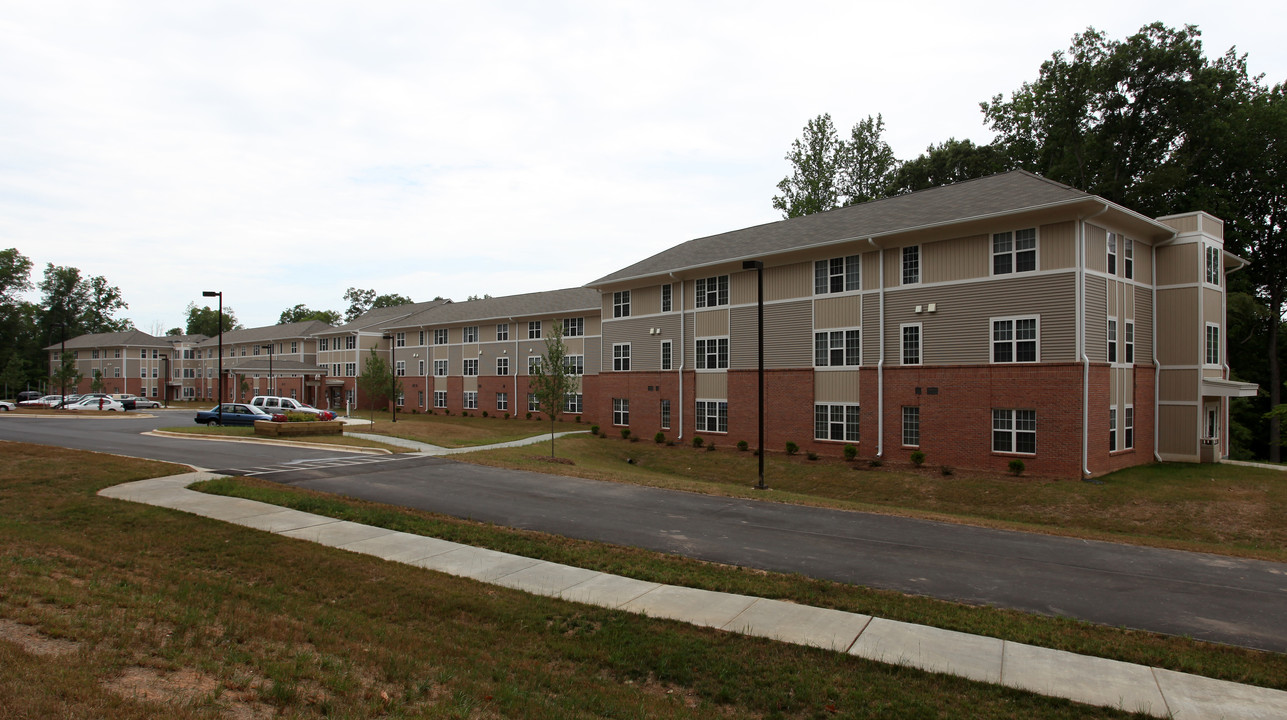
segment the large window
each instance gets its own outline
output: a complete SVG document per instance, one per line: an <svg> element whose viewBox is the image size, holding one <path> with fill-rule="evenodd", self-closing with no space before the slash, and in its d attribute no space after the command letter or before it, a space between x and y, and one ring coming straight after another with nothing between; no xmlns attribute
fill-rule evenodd
<svg viewBox="0 0 1287 720"><path fill-rule="evenodd" d="M1205 334L1205 364L1211 366L1219 366L1221 361L1220 332L1219 326L1214 324L1207 324Z"/></svg>
<svg viewBox="0 0 1287 720"><path fill-rule="evenodd" d="M508 323L498 323L496 326L496 341L509 341L509 327Z"/></svg>
<svg viewBox="0 0 1287 720"><path fill-rule="evenodd" d="M613 398L613 424L620 426L629 425L629 398Z"/></svg>
<svg viewBox="0 0 1287 720"><path fill-rule="evenodd" d="M1027 410L992 409L992 452L1030 454L1036 454L1036 410Z"/></svg>
<svg viewBox="0 0 1287 720"><path fill-rule="evenodd" d="M1038 362L1038 317L997 318L992 320L992 362L997 363L1026 362Z"/></svg>
<svg viewBox="0 0 1287 720"><path fill-rule="evenodd" d="M909 246L902 248L902 266L901 285L907 285L919 284L921 275L919 246Z"/></svg>
<svg viewBox="0 0 1287 720"><path fill-rule="evenodd" d="M631 299L629 290L617 291L613 293L613 318L627 317L631 315Z"/></svg>
<svg viewBox="0 0 1287 720"><path fill-rule="evenodd" d="M922 360L922 348L921 325L916 324L901 325L902 344L901 349L901 365L920 365Z"/></svg>
<svg viewBox="0 0 1287 720"><path fill-rule="evenodd" d="M660 346L660 360L661 370L669 370L673 369L673 361L672 340L663 340Z"/></svg>
<svg viewBox="0 0 1287 720"><path fill-rule="evenodd" d="M508 398L508 392L496 392L496 409L499 411L508 411L509 407Z"/></svg>
<svg viewBox="0 0 1287 720"><path fill-rule="evenodd" d="M478 343L478 326L467 326L463 328L463 343Z"/></svg>
<svg viewBox="0 0 1287 720"><path fill-rule="evenodd" d="M859 254L842 257L815 261L815 294L827 294L861 290L861 260Z"/></svg>
<svg viewBox="0 0 1287 720"><path fill-rule="evenodd" d="M630 371L630 363L631 347L629 343L613 344L613 371Z"/></svg>
<svg viewBox="0 0 1287 720"><path fill-rule="evenodd" d="M1107 359L1109 363L1114 363L1118 362L1118 340L1117 323L1116 319L1109 318L1107 322Z"/></svg>
<svg viewBox="0 0 1287 720"><path fill-rule="evenodd" d="M448 343L448 329L434 329L434 345L443 345Z"/></svg>
<svg viewBox="0 0 1287 720"><path fill-rule="evenodd" d="M565 337L579 337L585 335L584 324L584 317L574 317L563 319L563 331Z"/></svg>
<svg viewBox="0 0 1287 720"><path fill-rule="evenodd" d="M1221 273L1221 252L1219 248L1213 245L1209 245L1205 247L1205 281L1209 284L1216 285L1220 285Z"/></svg>
<svg viewBox="0 0 1287 720"><path fill-rule="evenodd" d="M462 365L462 374L465 376L477 376L478 372L479 362L477 358L471 358L469 359L464 359Z"/></svg>
<svg viewBox="0 0 1287 720"><path fill-rule="evenodd" d="M434 375L440 377L444 377L448 375L448 360L444 359L438 359L433 361L433 365Z"/></svg>
<svg viewBox="0 0 1287 720"><path fill-rule="evenodd" d="M345 363L345 371L344 373L346 377L357 377L357 363L351 362L349 363Z"/></svg>
<svg viewBox="0 0 1287 720"><path fill-rule="evenodd" d="M729 362L729 338L704 338L696 340L695 365L697 369L727 369Z"/></svg>
<svg viewBox="0 0 1287 720"><path fill-rule="evenodd" d="M395 347L405 347L406 343L406 339L405 332L396 332L395 335Z"/></svg>
<svg viewBox="0 0 1287 720"><path fill-rule="evenodd" d="M348 336L343 339L345 339L345 349L351 350L356 349L357 345L357 336ZM242 352L244 356L244 347Z"/></svg>
<svg viewBox="0 0 1287 720"><path fill-rule="evenodd" d="M584 355L565 355L563 360L564 364L565 372L570 375L584 375Z"/></svg>
<svg viewBox="0 0 1287 720"><path fill-rule="evenodd" d="M477 391L465 391L463 394L463 409L478 409L478 395Z"/></svg>
<svg viewBox="0 0 1287 720"><path fill-rule="evenodd" d="M405 376L406 374L406 363L402 360L398 360L395 364L395 374L400 377Z"/></svg>
<svg viewBox="0 0 1287 720"><path fill-rule="evenodd" d="M496 358L496 375L501 376L505 376L509 375L509 358L504 356Z"/></svg>
<svg viewBox="0 0 1287 720"><path fill-rule="evenodd" d="M540 373L542 358L541 356L528 356L528 376L534 376Z"/></svg>
<svg viewBox="0 0 1287 720"><path fill-rule="evenodd" d="M998 275L1019 272L1028 272L1037 270L1037 237L1035 227L1011 232L994 233L992 237L993 274Z"/></svg>
<svg viewBox="0 0 1287 720"><path fill-rule="evenodd" d="M579 414L583 412L583 397L582 393L567 393L565 396L565 403L564 412L572 414Z"/></svg>
<svg viewBox="0 0 1287 720"><path fill-rule="evenodd" d="M858 405L844 404L815 404L815 439L854 442L859 442L860 437L859 426L860 409Z"/></svg>
<svg viewBox="0 0 1287 720"><path fill-rule="evenodd" d="M815 333L815 366L821 367L830 366L856 366L861 364L860 337L860 329L844 330L822 331Z"/></svg>
<svg viewBox="0 0 1287 720"><path fill-rule="evenodd" d="M704 432L727 433L727 427L728 405L727 401L699 400L696 404L696 431Z"/></svg>
<svg viewBox="0 0 1287 720"><path fill-rule="evenodd" d="M695 298L695 307L700 308L721 306L729 304L729 275L721 275L716 277L696 279L695 284L696 293Z"/></svg>
<svg viewBox="0 0 1287 720"><path fill-rule="evenodd" d="M1124 322L1125 344L1125 350L1124 363L1131 364L1135 363L1134 354L1135 341L1134 338L1134 323L1128 320Z"/></svg>
<svg viewBox="0 0 1287 720"><path fill-rule="evenodd" d="M920 415L918 406L904 406L902 409L902 446L917 447L920 445Z"/></svg>
<svg viewBox="0 0 1287 720"><path fill-rule="evenodd" d="M541 321L528 321L528 339L541 339L542 335L542 325Z"/></svg>

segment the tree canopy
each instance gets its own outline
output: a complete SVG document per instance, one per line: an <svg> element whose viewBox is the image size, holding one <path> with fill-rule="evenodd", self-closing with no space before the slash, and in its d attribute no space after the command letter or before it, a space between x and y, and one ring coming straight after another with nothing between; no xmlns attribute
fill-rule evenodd
<svg viewBox="0 0 1287 720"><path fill-rule="evenodd" d="M187 316L186 329L186 334L200 334L215 338L220 332L220 312L218 308L212 308L208 306L199 306L190 302L186 309ZM229 306L223 306L222 311L222 329L225 333L242 327L235 318L235 311Z"/></svg>
<svg viewBox="0 0 1287 720"><path fill-rule="evenodd" d="M290 323L312 321L320 321L334 326L342 324L342 317L339 312L331 310L312 310L301 303L282 312L277 324L282 325Z"/></svg>
<svg viewBox="0 0 1287 720"><path fill-rule="evenodd" d="M350 303L344 315L344 322L350 322L365 313L373 309L384 308L413 303L414 301L409 297L394 293L379 295L372 289L362 289L349 287L344 294L343 299Z"/></svg>

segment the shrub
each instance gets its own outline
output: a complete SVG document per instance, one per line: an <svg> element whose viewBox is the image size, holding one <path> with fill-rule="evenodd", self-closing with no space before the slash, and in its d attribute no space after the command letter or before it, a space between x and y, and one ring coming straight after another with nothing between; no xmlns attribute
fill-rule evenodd
<svg viewBox="0 0 1287 720"><path fill-rule="evenodd" d="M510 413L506 412L504 415L504 419L507 420L511 418Z"/></svg>
<svg viewBox="0 0 1287 720"><path fill-rule="evenodd" d="M791 441L787 441L785 447L787 455L796 455L799 451L799 446L795 443Z"/></svg>
<svg viewBox="0 0 1287 720"><path fill-rule="evenodd" d="M883 466L883 461L880 459L873 459L869 461L869 467L878 468Z"/></svg>
<svg viewBox="0 0 1287 720"><path fill-rule="evenodd" d="M712 442L706 445L706 451L710 452L716 450L716 443Z"/></svg>
<svg viewBox="0 0 1287 720"><path fill-rule="evenodd" d="M923 464L926 458L924 452L915 449L910 455L911 462L918 468Z"/></svg>
<svg viewBox="0 0 1287 720"><path fill-rule="evenodd" d="M944 465L940 467L941 474L944 476L952 476L954 473L954 469L950 466Z"/></svg>
<svg viewBox="0 0 1287 720"><path fill-rule="evenodd" d="M620 432L622 439L629 439L631 432L629 428L621 428Z"/></svg>
<svg viewBox="0 0 1287 720"><path fill-rule="evenodd" d="M663 444L666 440L666 435L662 432L658 432L654 437L655 442L658 444Z"/></svg>
<svg viewBox="0 0 1287 720"><path fill-rule="evenodd" d="M590 429L591 434L594 435L598 435L600 430L600 426L596 425L592 425Z"/></svg>
<svg viewBox="0 0 1287 720"><path fill-rule="evenodd" d="M581 417L580 415L575 415L574 418L576 423L580 423L582 422Z"/></svg>
<svg viewBox="0 0 1287 720"><path fill-rule="evenodd" d="M525 419L529 420L533 419L532 418L533 413L529 411L526 414Z"/></svg>
<svg viewBox="0 0 1287 720"><path fill-rule="evenodd" d="M1017 477L1023 473L1025 469L1025 463L1020 459L1015 459L1009 460L1008 467L1010 472Z"/></svg>
<svg viewBox="0 0 1287 720"><path fill-rule="evenodd" d="M818 460L819 456L816 452L810 451L807 455L808 460L814 461Z"/></svg>
<svg viewBox="0 0 1287 720"><path fill-rule="evenodd" d="M749 446L748 441L742 440L737 442L736 446L738 450L744 452L748 450Z"/></svg>
<svg viewBox="0 0 1287 720"><path fill-rule="evenodd" d="M694 448L702 448L704 440L699 436L695 435L692 440L692 444Z"/></svg>
<svg viewBox="0 0 1287 720"><path fill-rule="evenodd" d="M488 411L482 411L481 416L485 418L488 417Z"/></svg>
<svg viewBox="0 0 1287 720"><path fill-rule="evenodd" d="M844 459L851 461L855 459L858 451L857 447L851 444L846 444L843 449Z"/></svg>

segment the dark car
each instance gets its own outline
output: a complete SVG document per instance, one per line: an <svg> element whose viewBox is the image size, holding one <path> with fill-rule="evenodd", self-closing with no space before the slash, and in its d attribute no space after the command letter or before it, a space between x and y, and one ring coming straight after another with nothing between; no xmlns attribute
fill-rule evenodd
<svg viewBox="0 0 1287 720"><path fill-rule="evenodd" d="M272 421L273 416L251 405L243 403L225 403L209 410L199 411L195 418L195 423L215 426L220 424L220 411L222 408L222 424L226 426L252 426L257 420Z"/></svg>
<svg viewBox="0 0 1287 720"><path fill-rule="evenodd" d="M41 392L32 390L20 391L15 400L18 403L40 399L44 395Z"/></svg>

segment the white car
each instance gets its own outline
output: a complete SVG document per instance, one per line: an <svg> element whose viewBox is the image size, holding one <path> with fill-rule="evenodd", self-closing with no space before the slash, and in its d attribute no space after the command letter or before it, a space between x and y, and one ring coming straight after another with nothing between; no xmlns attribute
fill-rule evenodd
<svg viewBox="0 0 1287 720"><path fill-rule="evenodd" d="M12 402L8 401L0 401L0 411L7 411L16 409L16 404Z"/></svg>
<svg viewBox="0 0 1287 720"><path fill-rule="evenodd" d="M124 412L125 408L123 404L109 397L86 397L77 402L66 406L64 409L72 411L103 411Z"/></svg>
<svg viewBox="0 0 1287 720"><path fill-rule="evenodd" d="M161 403L156 400L139 397L135 399L135 405L136 409L149 408L161 408Z"/></svg>

